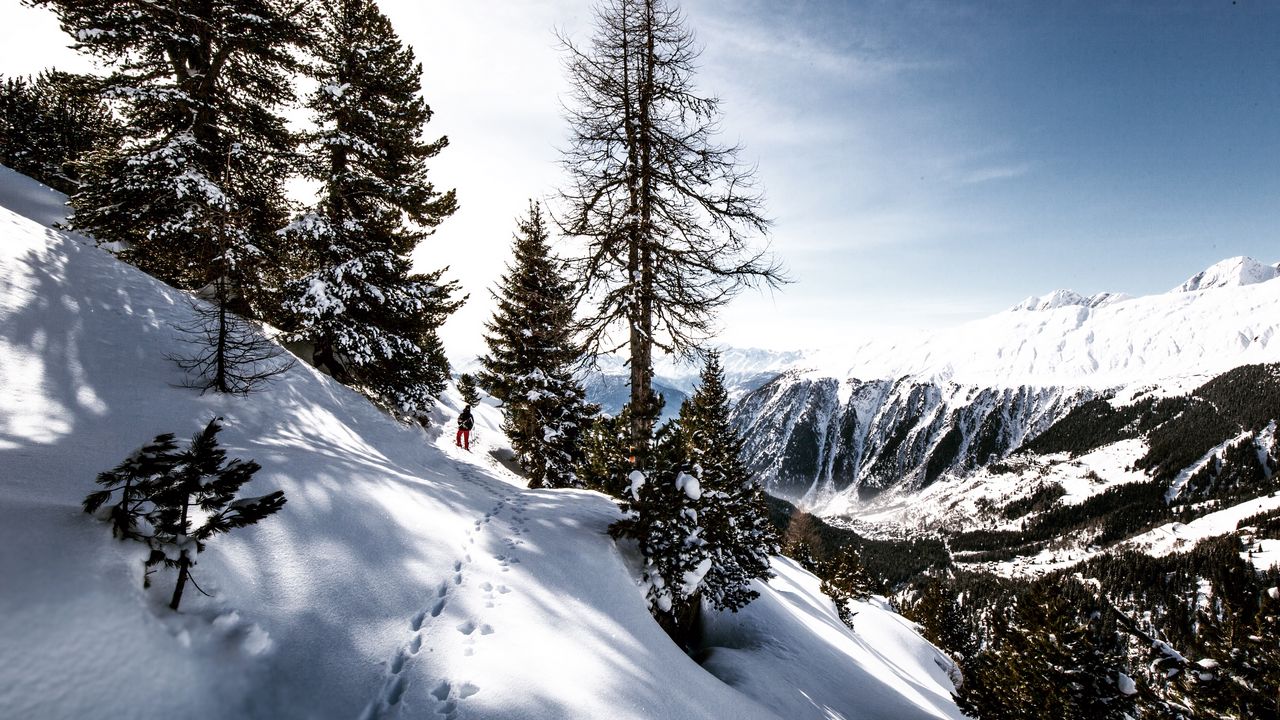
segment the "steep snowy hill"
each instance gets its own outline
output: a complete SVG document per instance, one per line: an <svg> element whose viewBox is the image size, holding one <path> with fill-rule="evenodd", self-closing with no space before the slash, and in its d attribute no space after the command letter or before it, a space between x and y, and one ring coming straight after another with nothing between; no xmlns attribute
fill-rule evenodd
<svg viewBox="0 0 1280 720"><path fill-rule="evenodd" d="M173 327L192 316L187 299L75 236L45 226L60 213L61 199L35 183L0 168L0 579L0 717L25 718L564 718L959 718L950 697L949 662L900 618L872 602L858 607L857 633L845 628L812 577L781 557L759 600L737 615L708 615L704 667L669 642L646 611L632 554L605 533L619 514L610 499L592 492L528 491L494 456L502 441L493 409L480 408L475 452L462 452L442 430L459 402L449 394L430 432L395 424L353 392L301 364L248 398L206 395L181 387L182 373L165 355L185 350ZM96 475L160 432L189 436L213 416L226 418L221 440L232 454L263 465L245 494L284 490L289 502L277 516L212 541L194 571L208 598L190 589L179 614L164 607L173 574L159 571L144 591L140 548L111 539L109 528L79 510Z"/></svg>

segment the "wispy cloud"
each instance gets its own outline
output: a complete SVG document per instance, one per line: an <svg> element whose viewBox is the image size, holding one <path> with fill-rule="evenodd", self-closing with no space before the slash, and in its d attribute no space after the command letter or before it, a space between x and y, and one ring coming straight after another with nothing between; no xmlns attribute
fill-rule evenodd
<svg viewBox="0 0 1280 720"><path fill-rule="evenodd" d="M961 177L960 182L969 185L1017 178L1028 174L1031 170L1031 165L1027 163L1009 165L997 165L977 168L969 171Z"/></svg>

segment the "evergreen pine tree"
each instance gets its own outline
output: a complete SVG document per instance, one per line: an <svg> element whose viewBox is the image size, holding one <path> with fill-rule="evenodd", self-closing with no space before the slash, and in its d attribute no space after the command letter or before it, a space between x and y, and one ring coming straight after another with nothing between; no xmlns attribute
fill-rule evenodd
<svg viewBox="0 0 1280 720"><path fill-rule="evenodd" d="M498 305L491 320L487 323L485 339L490 352L481 359L480 382L503 404L505 429L522 468L528 473L531 487L581 487L586 483L577 475L582 456L582 437L593 414L574 372L582 359L581 349L574 340L574 289L551 252L541 208L531 201L528 216L520 221L513 248L513 257L494 297Z"/></svg>
<svg viewBox="0 0 1280 720"><path fill-rule="evenodd" d="M432 113L420 95L421 66L372 0L339 0L319 8L313 74L320 86L308 102L320 129L310 140L305 174L322 185L320 202L284 231L304 247L305 265L313 271L286 286L285 310L291 317L292 339L312 344L314 362L339 380L353 385L398 416L422 420L449 376L436 331L463 300L455 299L458 284L442 280L444 269L418 274L411 270L410 252L444 219L457 210L454 191L437 192L427 177L427 162L448 145L445 138L426 142L421 134Z"/></svg>
<svg viewBox="0 0 1280 720"><path fill-rule="evenodd" d="M621 505L630 515L615 525L613 532L637 538L645 563L645 579L651 610L671 637L686 648L694 638L702 599L706 599L714 608L736 611L759 595L749 587L752 580L770 577L770 557L780 551L774 529L769 523L761 489L747 473L740 460L741 440L729 422L729 404L717 356L712 352L702 374L702 384L682 406L678 419L663 426L656 437L651 472L633 471Z"/></svg>
<svg viewBox="0 0 1280 720"><path fill-rule="evenodd" d="M702 586L704 594L715 608L736 611L759 595L748 587L752 580L770 577L770 557L780 550L775 530L769 521L762 488L748 473L741 459L742 441L729 419L731 408L718 353L710 352L702 373L700 385L681 411L680 426L688 460L701 485L704 508L701 521L712 561Z"/></svg>
<svg viewBox="0 0 1280 720"><path fill-rule="evenodd" d="M158 278L187 289L205 288L219 278L227 279L240 310L264 302L275 232L286 216L283 182L289 170L294 141L279 108L293 99L291 72L296 68L296 47L306 36L294 13L296 6L283 0L213 0L197 3L158 3L147 0L33 0L34 4L52 7L79 49L104 62L112 72L103 82L104 97L119 105L124 117L123 142L89 157L79 193L72 197L74 226L105 242L120 242L125 258ZM223 228L227 217L241 218L234 226Z"/></svg>
<svg viewBox="0 0 1280 720"><path fill-rule="evenodd" d="M468 373L464 373L459 376L457 384L458 391L461 397L466 404L474 407L480 403L480 396L479 391L475 377Z"/></svg>
<svg viewBox="0 0 1280 720"><path fill-rule="evenodd" d="M100 151L115 144L120 136L120 125L100 94L98 78L55 70L45 70L32 79L18 78L0 79L0 163L36 179L64 193L74 193L79 187L80 175L79 161L94 151Z"/></svg>
<svg viewBox="0 0 1280 720"><path fill-rule="evenodd" d="M1125 662L1116 632L1103 621L1102 613L1092 605L1092 595L1069 582L1040 580L1019 598L1008 622L995 622L995 645L978 654L970 666L958 697L959 708L973 717L1024 719L1052 717L1068 720L1122 720L1133 715L1134 699L1120 684Z"/></svg>
<svg viewBox="0 0 1280 720"><path fill-rule="evenodd" d="M619 499L628 485L627 475L631 467L631 460L628 454L629 421L621 415L616 417L600 414L592 418L581 440L581 454L577 474L585 487L605 493Z"/></svg>
<svg viewBox="0 0 1280 720"><path fill-rule="evenodd" d="M620 504L627 515L610 529L614 535L636 538L644 558L643 579L650 610L669 636L682 647L689 648L695 639L696 622L700 612L702 582L714 563L712 551L703 535L705 529L700 521L705 507L701 483L688 459L679 419L661 427L656 436L652 455L653 469L647 474L638 469L631 471L627 488Z"/></svg>
<svg viewBox="0 0 1280 720"><path fill-rule="evenodd" d="M919 624L923 629L922 633L929 641L946 650L959 660L968 660L978 653L977 633L964 618L955 587L940 578L934 578L926 582L919 595L903 614Z"/></svg>
<svg viewBox="0 0 1280 720"><path fill-rule="evenodd" d="M847 546L836 553L820 566L818 574L822 579L820 590L833 600L840 618L847 625L851 625L854 613L850 610L849 603L855 600L865 600L875 588L876 584L872 576L862 564L855 549Z"/></svg>
<svg viewBox="0 0 1280 720"><path fill-rule="evenodd" d="M150 442L137 450L113 469L99 474L95 481L105 489L89 494L82 503L85 512L93 514L106 504L115 492L120 492L119 501L110 507L108 515L112 523L113 535L118 538L145 541L150 535L154 509L153 496L160 490L178 460L177 445L171 432L157 436Z"/></svg>

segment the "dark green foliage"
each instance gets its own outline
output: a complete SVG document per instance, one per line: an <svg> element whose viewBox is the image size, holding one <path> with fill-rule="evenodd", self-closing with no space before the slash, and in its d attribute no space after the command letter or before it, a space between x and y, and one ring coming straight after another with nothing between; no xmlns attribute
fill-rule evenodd
<svg viewBox="0 0 1280 720"><path fill-rule="evenodd" d="M1158 480L1168 483L1183 469L1193 464L1216 446L1240 432L1240 426L1228 418L1215 406L1207 401L1193 397L1186 408L1173 419L1152 430L1148 436L1149 452L1136 462L1135 466L1146 471Z"/></svg>
<svg viewBox="0 0 1280 720"><path fill-rule="evenodd" d="M303 175L321 184L319 202L287 228L282 235L300 248L301 265L309 271L286 285L283 304L291 339L313 346L313 361L340 381L348 383L397 416L424 422L450 371L438 349L438 329L461 304L457 282L442 280L445 269L415 274L410 256L422 240L458 207L453 191L438 192L427 178L427 163L447 146L446 138L426 142L421 136L432 112L420 95L421 66L372 0L343 0L318 6L311 72L319 87L307 102L319 130L307 138Z"/></svg>
<svg viewBox="0 0 1280 720"><path fill-rule="evenodd" d="M582 487L585 482L576 474L582 461L582 436L597 408L588 405L576 372L583 363L583 351L574 338L575 289L558 259L552 255L540 205L531 201L527 216L520 221L514 243L513 257L494 297L498 305L486 328L485 340L489 351L481 360L480 382L503 404L504 428L532 487Z"/></svg>
<svg viewBox="0 0 1280 720"><path fill-rule="evenodd" d="M1046 483L1041 485L1028 496L1010 502L1003 507L1000 512L1005 519L1014 519L1035 512L1043 512L1053 507L1057 500L1066 495L1066 490L1059 483Z"/></svg>
<svg viewBox="0 0 1280 720"><path fill-rule="evenodd" d="M281 509L286 502L281 490L260 497L236 498L239 489L261 468L254 461L226 460L226 452L216 442L221 429L220 418L215 418L193 438L186 450L179 450L172 434L161 435L135 452L115 468L99 475L97 482L106 489L89 494L83 504L86 512L95 513L119 490L121 500L111 508L113 535L146 543L151 552L145 566L162 565L179 571L170 607L177 611L195 558L213 536L253 524Z"/></svg>
<svg viewBox="0 0 1280 720"><path fill-rule="evenodd" d="M1045 542L1064 535L1084 533L1096 544L1107 545L1163 523L1179 519L1164 501L1166 484L1156 481L1116 485L1075 505L1060 505L1033 518L1022 531L973 531L960 534L951 540L952 549L959 551L999 551L995 554L971 556L967 560L985 560L1006 559L1012 555L1031 555L1039 551Z"/></svg>
<svg viewBox="0 0 1280 720"><path fill-rule="evenodd" d="M883 588L862 563L857 553L849 548L816 565L812 572L823 580L819 589L833 600L840 618L847 625L851 625L854 613L849 609L849 603L854 600L863 600L873 593L883 592Z"/></svg>
<svg viewBox="0 0 1280 720"><path fill-rule="evenodd" d="M1139 436L1141 421L1145 417L1149 423L1155 418L1168 417L1180 410L1183 402L1179 400L1144 400L1136 404L1118 409L1113 407L1108 398L1095 398L1076 406L1067 415L1029 442L1025 443L1020 449L1041 454L1068 452L1075 456L1081 455L1107 444Z"/></svg>
<svg viewBox="0 0 1280 720"><path fill-rule="evenodd" d="M679 421L672 421L661 427L656 435L652 458L652 469L647 473L632 471L629 478L630 484L619 504L627 515L610 527L611 535L635 538L645 562L643 578L650 610L669 636L683 647L689 647L694 639L694 629L702 598L696 583L685 582L686 576L703 577L712 562L699 520L705 509L697 479L688 472L691 468L686 456Z"/></svg>
<svg viewBox="0 0 1280 720"><path fill-rule="evenodd" d="M1185 409L1177 416L1156 428L1149 435L1150 451L1136 464L1158 479L1171 480L1178 472L1201 458L1214 447L1247 430L1257 432L1280 414L1280 365L1252 365L1240 367L1219 376L1194 391Z"/></svg>
<svg viewBox="0 0 1280 720"><path fill-rule="evenodd" d="M954 462L960 451L964 440L964 429L958 419L959 413L954 413L949 422L951 427L938 442L926 463L925 484L931 484Z"/></svg>
<svg viewBox="0 0 1280 720"><path fill-rule="evenodd" d="M1270 421L1275 420L1280 409L1280 364L1241 366L1219 376L1197 389L1193 394L1213 404L1229 420L1245 430L1258 431L1264 428Z"/></svg>
<svg viewBox="0 0 1280 720"><path fill-rule="evenodd" d="M998 614L993 618L994 641L972 657L956 701L965 713L977 718L1060 718L1064 720L1121 720L1133 711L1133 698L1120 690L1121 674L1127 672L1122 643L1091 593L1077 582L1037 581L1015 598L1011 612Z"/></svg>
<svg viewBox="0 0 1280 720"><path fill-rule="evenodd" d="M769 558L778 551L777 537L767 519L762 490L746 472L740 459L741 441L729 421L728 397L717 355L710 354L698 389L682 407L679 418L658 430L651 472L632 471L621 505L627 516L612 527L610 532L635 538L645 559L644 577L651 610L673 639L686 648L692 639L699 608L703 599L716 608L736 611L758 596L749 583L770 576Z"/></svg>
<svg viewBox="0 0 1280 720"><path fill-rule="evenodd" d="M1189 477L1178 496L1180 500L1191 502L1207 498L1226 500L1251 497L1271 491L1280 486L1280 478L1276 478L1273 473L1269 476L1270 468L1253 438L1246 438L1227 447L1219 457L1215 457L1198 472Z"/></svg>
<svg viewBox="0 0 1280 720"><path fill-rule="evenodd" d="M150 515L154 509L152 498L178 461L177 446L172 433L158 435L150 442L137 450L113 469L99 474L95 481L105 489L87 495L83 503L84 511L93 515L108 502L116 491L120 492L119 500L110 509L109 516L112 523L113 535L122 539L146 540L151 530Z"/></svg>
<svg viewBox="0 0 1280 720"><path fill-rule="evenodd" d="M612 417L601 414L592 418L581 440L581 459L578 466L577 475L586 488L600 491L619 499L628 485L627 475L632 467L632 458L629 452L629 423L625 408L619 417Z"/></svg>
<svg viewBox="0 0 1280 720"><path fill-rule="evenodd" d="M297 66L297 45L307 37L291 4L282 0L221 0L173 5L142 0L34 0L34 4L51 7L80 50L101 61L112 73L103 80L102 95L120 108L124 123L122 141L88 156L79 192L72 197L74 226L101 241L120 242L125 257L149 273L185 289L200 289L219 277L231 278L232 295L241 309L265 302L278 240L274 233L286 217L283 183L289 170L294 142L280 109L293 100L292 72Z"/></svg>
<svg viewBox="0 0 1280 720"><path fill-rule="evenodd" d="M935 576L922 578L917 594L900 604L902 614L920 625L925 638L939 647L945 649L957 660L963 661L974 656L981 646L981 632L978 628L978 619L968 615L960 599L966 595L957 581Z"/></svg>
<svg viewBox="0 0 1280 720"><path fill-rule="evenodd" d="M457 384L458 391L463 400L466 404L474 407L480 403L480 396L475 377L468 373L464 373L459 376Z"/></svg>
<svg viewBox="0 0 1280 720"><path fill-rule="evenodd" d="M742 441L729 419L730 403L718 354L713 352L708 355L698 388L682 408L679 423L686 456L700 484L704 508L699 518L712 562L703 580L703 593L714 608L736 611L759 595L748 587L751 581L771 577L769 558L779 551L777 535L768 520L762 487L747 472L741 459Z"/></svg>
<svg viewBox="0 0 1280 720"><path fill-rule="evenodd" d="M121 132L120 124L102 98L98 78L53 70L45 70L33 78L0 78L0 163L69 195L79 190L81 172L78 163L92 152L104 150L118 142Z"/></svg>
<svg viewBox="0 0 1280 720"><path fill-rule="evenodd" d="M797 547L802 545L805 553L811 556L815 564L807 569L814 573L821 564L845 552L855 552L878 588L892 588L930 571L946 568L950 565L950 557L942 541L935 538L918 538L902 540L878 540L864 538L852 530L833 526L818 517L801 510L784 500L766 494L765 498L770 523L776 528L782 540L785 554L799 561Z"/></svg>
<svg viewBox="0 0 1280 720"><path fill-rule="evenodd" d="M1029 620L1025 612L1011 612L1040 586L1064 597L1067 607L1061 612L1079 625L1095 625L1093 645L1105 655L1118 648L1135 683L1133 718L1277 718L1276 676L1280 673L1280 647L1274 642L1280 597L1280 571L1258 572L1242 559L1239 539L1227 537L1204 542L1189 552L1155 558L1131 550L1100 556L1034 583L965 572L919 580L913 593L903 593L902 612L923 625L929 638L962 660L964 679L963 693L970 711L983 718L1021 717L1019 707L1042 708L1038 696L1055 697L1043 679L1065 664L1052 661L1052 646L1044 646L1045 631L1065 637L1049 616ZM1062 712L1047 712L1044 717L1070 717ZM1073 707L1068 700L1058 700L1063 708Z"/></svg>
<svg viewBox="0 0 1280 720"><path fill-rule="evenodd" d="M1257 538L1280 539L1280 510L1272 510L1248 517L1237 523L1237 528L1243 530L1247 528L1254 532Z"/></svg>

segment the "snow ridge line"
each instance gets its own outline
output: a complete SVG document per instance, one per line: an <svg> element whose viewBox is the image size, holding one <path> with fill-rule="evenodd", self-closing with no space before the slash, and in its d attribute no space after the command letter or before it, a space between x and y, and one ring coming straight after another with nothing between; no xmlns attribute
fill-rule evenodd
<svg viewBox="0 0 1280 720"><path fill-rule="evenodd" d="M443 436L437 443L453 463L460 477L471 482L495 498L496 503L465 531L460 556L453 564L453 572L437 584L427 598L427 605L414 614L409 621L410 639L398 649L387 666L388 670L383 687L360 715L360 720L385 720L399 715L402 700L410 684L409 676L404 671L426 645L433 628L446 621L440 619L455 595L468 591L467 570L475 564L472 553L476 548L476 538L510 507L510 517L507 521L511 535L500 539L506 551L491 555L501 573L509 572L510 566L521 562L513 551L525 542L518 537L525 533L527 498L520 489L513 487L498 489L478 472L473 457L449 445L448 438ZM440 677L429 692L435 703L434 712L445 720L456 720L460 710L460 703L480 692L480 686L472 682ZM454 625L454 629L464 636L462 656L469 657L476 653L477 638L496 633L495 628L481 617L468 616ZM513 592L509 585L484 581L477 586L484 608L497 608L499 596Z"/></svg>

